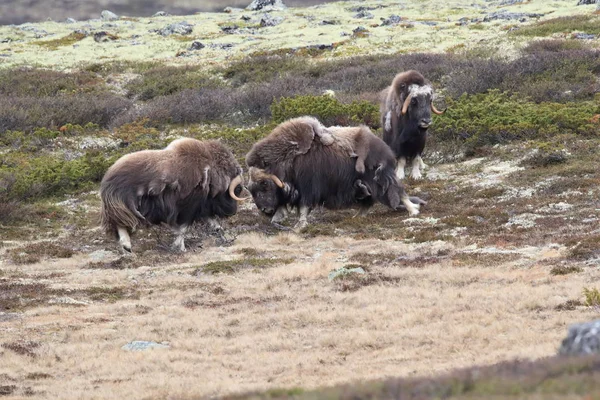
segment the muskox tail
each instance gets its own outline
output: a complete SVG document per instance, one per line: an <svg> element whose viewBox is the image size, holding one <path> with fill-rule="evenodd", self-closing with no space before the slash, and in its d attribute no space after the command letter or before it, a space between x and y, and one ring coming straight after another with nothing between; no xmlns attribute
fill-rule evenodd
<svg viewBox="0 0 600 400"><path fill-rule="evenodd" d="M107 234L117 234L117 226L124 227L132 231L145 221L145 218L141 215L137 209L137 202L135 193L131 192L131 189L120 189L113 185L109 184L101 186L100 194L102 202L101 209L101 225Z"/></svg>

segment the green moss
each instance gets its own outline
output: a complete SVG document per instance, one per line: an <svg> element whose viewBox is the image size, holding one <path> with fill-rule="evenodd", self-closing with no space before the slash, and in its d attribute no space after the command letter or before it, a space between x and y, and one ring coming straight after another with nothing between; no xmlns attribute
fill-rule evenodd
<svg viewBox="0 0 600 400"><path fill-rule="evenodd" d="M72 45L82 40L86 37L87 34L74 32L70 34L61 38L45 41L32 42L40 46L46 47L51 50L56 50L60 47Z"/></svg>
<svg viewBox="0 0 600 400"><path fill-rule="evenodd" d="M321 122L327 126L331 126L335 125L346 126L360 124L364 124L374 128L379 127L379 110L377 105L367 101L355 101L349 104L342 103L338 100L330 96L324 95L320 96L306 95L289 98L283 98L275 102L271 107L272 117L275 122L282 122L291 118L308 115L318 118Z"/></svg>
<svg viewBox="0 0 600 400"><path fill-rule="evenodd" d="M224 261L219 261L208 263L197 268L192 273L192 275L205 274L214 274L225 273L229 274L234 273L243 269L259 269L266 268L283 264L288 264L294 261L291 259L281 259L277 258L273 259L261 258L245 258L243 259Z"/></svg>
<svg viewBox="0 0 600 400"><path fill-rule="evenodd" d="M570 16L555 18L533 24L534 25L525 26L511 32L512 35L533 37L538 36L549 36L556 33L584 32L590 34L600 34L600 18L592 15L579 15L577 16Z"/></svg>
<svg viewBox="0 0 600 400"><path fill-rule="evenodd" d="M594 307L600 306L600 291L596 288L584 288L583 291L583 295L585 299L584 304L587 306L596 306Z"/></svg>

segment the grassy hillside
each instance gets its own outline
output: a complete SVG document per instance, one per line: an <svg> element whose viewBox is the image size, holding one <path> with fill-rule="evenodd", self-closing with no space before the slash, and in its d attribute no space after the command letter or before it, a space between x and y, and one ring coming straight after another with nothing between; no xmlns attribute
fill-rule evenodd
<svg viewBox="0 0 600 400"><path fill-rule="evenodd" d="M554 359L569 324L597 318L598 294L600 172L597 167L600 145L600 19L593 6L576 6L576 0L506 2L477 0L381 2L337 2L270 13L262 27L263 12L238 11L149 18L130 15L114 21L46 22L0 27L0 368L0 395L32 398L194 398L230 396L316 398L577 398L598 396L597 359ZM404 180L407 191L429 201L416 219L378 205L364 218L353 218L355 210L313 212L308 228L297 234L277 229L248 201L225 224L225 237L200 224L191 231L186 254L170 252L171 233L161 228L142 229L133 235L134 258L121 255L113 239L100 232L98 185L105 171L118 157L137 150L162 148L176 137L217 138L231 148L242 165L247 151L279 122L298 115L312 114L328 125L366 125L381 135L378 94L400 70L419 69L436 89L436 105L449 111L433 120L425 156L426 180ZM129 352L121 347L134 340L152 340L164 346L145 352ZM164 36L157 31L184 20L192 32ZM329 280L330 271L360 266L366 273Z"/></svg>

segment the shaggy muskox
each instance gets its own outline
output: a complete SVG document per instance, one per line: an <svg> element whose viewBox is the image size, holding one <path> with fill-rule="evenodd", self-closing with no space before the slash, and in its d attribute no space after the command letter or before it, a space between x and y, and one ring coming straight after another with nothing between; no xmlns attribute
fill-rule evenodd
<svg viewBox="0 0 600 400"><path fill-rule="evenodd" d="M171 227L177 235L172 247L185 252L184 234L193 222L204 220L214 223L213 217L226 217L235 214L237 210L237 201L245 200L238 197L235 192L243 182L241 167L229 150L217 141L201 141L188 138L173 140L164 150L144 150L125 155L118 160L108 169L101 183L100 194L102 202L101 223L106 231L115 235L125 251L131 252L131 242L129 234L139 226L165 224Z"/></svg>
<svg viewBox="0 0 600 400"><path fill-rule="evenodd" d="M287 207L298 208L300 217L295 229L301 229L307 225L307 218L313 207L322 206L328 209L340 209L359 206L361 215L365 215L374 202L378 201L393 209L405 207L411 215L417 215L423 201L417 198L412 203L395 175L396 159L391 149L365 126L355 127L333 127L323 128L319 121L310 117L302 117L286 121L279 125L265 138L255 144L245 158L250 170L250 180L248 188L258 209L264 214L273 216L272 223L281 222L287 215ZM315 128L327 130L333 137L333 143L325 144L320 140L316 140ZM359 153L364 156L364 173L358 173L356 159Z"/></svg>
<svg viewBox="0 0 600 400"><path fill-rule="evenodd" d="M383 130L383 139L393 150L398 160L397 175L399 179L404 179L404 169L408 159L412 167L410 176L415 179L421 179L421 169L426 167L421 158L426 142L427 130L432 123L431 111L439 115L445 111L438 111L433 104L433 88L426 83L423 75L413 69L396 75L391 85L381 92L381 103L380 107Z"/></svg>

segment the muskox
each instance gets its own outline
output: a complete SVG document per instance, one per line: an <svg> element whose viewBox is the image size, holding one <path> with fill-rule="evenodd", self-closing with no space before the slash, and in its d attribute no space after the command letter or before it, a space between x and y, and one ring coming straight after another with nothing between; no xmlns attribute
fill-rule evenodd
<svg viewBox="0 0 600 400"><path fill-rule="evenodd" d="M134 231L139 226L166 224L176 232L176 238L172 247L185 252L184 235L189 227L196 221L205 221L216 223L213 217L227 217L237 213L237 201L245 200L236 195L236 190L241 191L243 182L241 167L229 150L217 141L201 141L189 138L183 138L172 141L164 150L144 150L128 154L120 158L108 169L101 182L100 193L102 202L101 223L106 232L114 234L125 251L131 252L131 241L129 233Z"/></svg>
<svg viewBox="0 0 600 400"><path fill-rule="evenodd" d="M383 139L393 150L398 160L397 176L400 180L404 178L404 169L408 161L412 167L410 176L415 179L422 178L421 169L426 167L421 157L426 143L427 131L432 123L431 111L439 115L445 111L438 111L433 104L433 88L426 83L423 75L413 69L396 75L391 85L381 92L381 103L380 107L383 130Z"/></svg>
<svg viewBox="0 0 600 400"><path fill-rule="evenodd" d="M393 209L406 208L411 215L417 215L423 201L417 198L412 202L395 175L396 159L391 149L365 126L353 127L322 127L317 119L309 117L302 117L287 121L279 125L265 138L255 144L245 158L250 171L249 190L258 209L264 214L272 216L272 223L281 222L287 215L287 207L298 208L300 217L295 229L301 229L307 225L307 217L313 208L323 206L328 209L340 209L358 206L360 215L365 215L371 206L377 201ZM334 143L326 144L317 139L314 129L324 129L332 135ZM362 173L358 171L356 160L360 153L364 156L364 167Z"/></svg>

